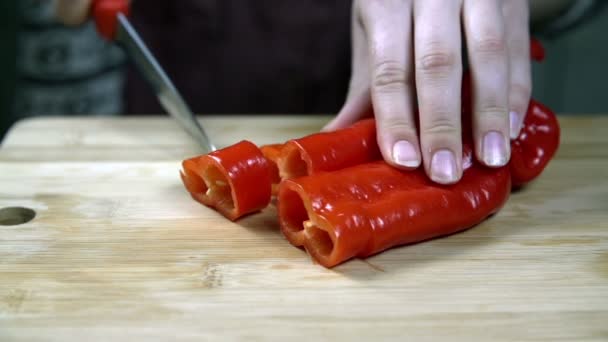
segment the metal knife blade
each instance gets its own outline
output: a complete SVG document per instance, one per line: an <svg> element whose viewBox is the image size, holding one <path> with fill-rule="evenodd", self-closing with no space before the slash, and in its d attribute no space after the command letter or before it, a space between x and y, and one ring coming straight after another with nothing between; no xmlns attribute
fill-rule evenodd
<svg viewBox="0 0 608 342"><path fill-rule="evenodd" d="M160 65L146 46L128 20L124 15L119 13L118 16L118 26L116 34L116 42L120 44L127 52L144 77L153 88L162 106L196 141L204 150L205 154L216 150L204 129L196 119L193 113L175 87Z"/></svg>

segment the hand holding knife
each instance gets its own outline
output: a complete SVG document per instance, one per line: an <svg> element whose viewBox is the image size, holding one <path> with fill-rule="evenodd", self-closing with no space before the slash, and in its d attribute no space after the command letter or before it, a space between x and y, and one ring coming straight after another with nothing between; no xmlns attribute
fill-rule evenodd
<svg viewBox="0 0 608 342"><path fill-rule="evenodd" d="M154 90L162 106L196 141L203 148L205 153L211 152L216 149L188 106L160 65L143 42L139 35L127 19L130 11L129 0L94 0L92 6L92 15L94 19L99 33L105 38L116 43L122 47Z"/></svg>

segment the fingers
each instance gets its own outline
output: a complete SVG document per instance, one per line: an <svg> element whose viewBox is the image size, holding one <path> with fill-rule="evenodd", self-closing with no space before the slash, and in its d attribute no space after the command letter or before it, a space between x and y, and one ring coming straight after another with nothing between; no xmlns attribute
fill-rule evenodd
<svg viewBox="0 0 608 342"><path fill-rule="evenodd" d="M323 131L329 131L346 127L371 113L370 81L368 48L365 35L358 12L358 6L356 2L352 7L351 29L352 35L352 57L351 78L347 98L345 103L336 117L323 128Z"/></svg>
<svg viewBox="0 0 608 342"><path fill-rule="evenodd" d="M58 18L60 22L66 25L74 26L79 25L85 22L89 16L90 8L92 0L55 0L54 5L54 9L56 17Z"/></svg>
<svg viewBox="0 0 608 342"><path fill-rule="evenodd" d="M359 2L361 9L361 16L369 47L371 90L371 94L377 125L379 146L385 160L396 167L405 168L417 168L421 162L413 105L412 55L408 53L411 49L411 19L412 11L411 2L406 0L378 1L370 1L366 0Z"/></svg>
<svg viewBox="0 0 608 342"><path fill-rule="evenodd" d="M492 167L500 167L506 165L510 157L510 135L508 90L509 78L508 54L503 19L499 0L464 0L463 15L464 26L468 49L474 97L473 102L473 135L477 159L486 165Z"/></svg>
<svg viewBox="0 0 608 342"><path fill-rule="evenodd" d="M461 1L425 0L415 0L414 7L415 73L419 107L421 149L425 168L430 178L437 183L448 184L457 182L462 177L462 152L460 94L462 74L460 23Z"/></svg>
<svg viewBox="0 0 608 342"><path fill-rule="evenodd" d="M476 158L489 167L505 166L510 157L510 137L515 138L520 130L529 101L531 88L527 0L453 0L395 0L375 1L356 0L353 9L353 73L346 103L337 117L326 128L332 129L347 126L368 113L372 102L378 126L378 143L386 161L401 168L416 168L421 162L432 181L447 184L456 183L462 176L461 98L462 63L461 48L461 19L464 27L471 71L474 149ZM414 104L413 93L417 94L420 128L418 137Z"/></svg>
<svg viewBox="0 0 608 342"><path fill-rule="evenodd" d="M530 49L529 18L529 6L527 0L511 0L503 2L503 15L505 23L507 45L508 49L510 81L509 84L509 95L508 102L509 106L510 134L511 139L518 138L530 100L532 86L531 75Z"/></svg>

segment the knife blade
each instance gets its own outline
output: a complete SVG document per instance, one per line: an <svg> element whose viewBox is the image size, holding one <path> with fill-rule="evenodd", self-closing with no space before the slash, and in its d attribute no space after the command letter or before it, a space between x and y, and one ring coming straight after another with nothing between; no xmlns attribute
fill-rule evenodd
<svg viewBox="0 0 608 342"><path fill-rule="evenodd" d="M166 73L130 23L125 14L129 12L129 2L125 0L95 0L94 5L94 14L100 34L108 39L112 40L124 49L144 78L153 89L162 106L195 141L208 153L216 150L209 137Z"/></svg>

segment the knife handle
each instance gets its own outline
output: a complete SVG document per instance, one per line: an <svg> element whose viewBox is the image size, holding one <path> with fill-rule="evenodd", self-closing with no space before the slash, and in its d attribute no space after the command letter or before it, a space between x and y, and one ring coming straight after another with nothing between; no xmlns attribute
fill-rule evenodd
<svg viewBox="0 0 608 342"><path fill-rule="evenodd" d="M111 41L115 39L118 23L117 18L118 14L122 14L128 16L130 12L130 5L129 0L94 0L92 4L92 16L96 24L97 30L100 35L106 39Z"/></svg>

